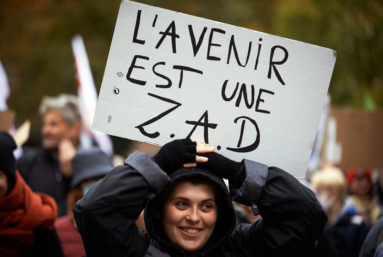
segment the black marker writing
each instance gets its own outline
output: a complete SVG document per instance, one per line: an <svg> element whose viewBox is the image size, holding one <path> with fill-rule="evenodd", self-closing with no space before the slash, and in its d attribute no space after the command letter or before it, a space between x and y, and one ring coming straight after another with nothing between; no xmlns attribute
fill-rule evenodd
<svg viewBox="0 0 383 257"><path fill-rule="evenodd" d="M259 146L260 142L260 131L256 122L256 121L250 118L245 116L243 116L236 118L234 121L236 124L239 119L244 119L241 126L240 137L237 146L239 148L233 148L227 147L226 149L230 151L236 152L240 152L242 153L254 151ZM245 121L248 120L254 125L257 133L257 136L255 140L252 144L245 147L240 147L242 143L243 136L245 128Z"/></svg>
<svg viewBox="0 0 383 257"><path fill-rule="evenodd" d="M263 92L274 95L274 92L263 89L260 89L259 92L258 97L256 103L255 111L258 112L269 114L270 114L270 111L264 110L259 109L259 106L260 102L264 102L264 99L261 98L261 96Z"/></svg>
<svg viewBox="0 0 383 257"><path fill-rule="evenodd" d="M246 84L244 83L242 83L240 91L235 105L237 107L239 107L240 103L242 98L244 98L245 102L245 106L246 105L248 109L252 108L252 107L254 103L254 85L251 85L251 92L250 96L251 100L250 104L248 101L247 94Z"/></svg>
<svg viewBox="0 0 383 257"><path fill-rule="evenodd" d="M130 67L129 68L128 72L126 76L127 80L133 83L143 86L146 84L146 81L143 81L131 78L131 74L134 68L140 69L144 69L145 71L145 68L140 66L136 66L136 61L138 58L146 60L149 60L149 57L139 55L135 55L133 59Z"/></svg>
<svg viewBox="0 0 383 257"><path fill-rule="evenodd" d="M207 56L208 61L209 60L218 61L222 60L218 57L212 56L210 55L211 47L214 46L218 47L222 46L220 44L216 44L212 43L213 37L214 32L225 34L226 32L223 30L216 28L212 28L210 33L209 40Z"/></svg>
<svg viewBox="0 0 383 257"><path fill-rule="evenodd" d="M164 85L160 85L156 84L156 87L161 88L170 88L172 84L172 82L169 78L164 75L157 72L156 72L155 68L159 65L165 65L165 62L159 62L155 64L152 69L154 74L166 80L167 80L168 84Z"/></svg>
<svg viewBox="0 0 383 257"><path fill-rule="evenodd" d="M152 24L152 27L155 27L158 16L159 15L155 15L155 17Z"/></svg>
<svg viewBox="0 0 383 257"><path fill-rule="evenodd" d="M204 38L204 36L207 30L207 26L206 28L205 26L198 40L198 43L196 43L196 39L195 38L193 29L192 25L188 25L189 31L190 36L193 50L194 56L196 56L200 48Z"/></svg>
<svg viewBox="0 0 383 257"><path fill-rule="evenodd" d="M137 39L137 35L139 30L141 15L141 10L139 10L137 14L136 22L135 27L133 39L133 43L136 43L144 45L145 44L145 40L143 40Z"/></svg>
<svg viewBox="0 0 383 257"><path fill-rule="evenodd" d="M176 53L176 39L181 37L177 34L176 33L176 26L174 21L172 21L172 22L168 27L165 32L161 32L158 34L162 34L162 36L158 43L157 42L156 49L158 49L161 45L166 36L170 36L172 41L172 49L173 53Z"/></svg>
<svg viewBox="0 0 383 257"><path fill-rule="evenodd" d="M227 97L226 94L226 89L228 80L225 80L225 81L222 87L221 93L223 100L227 101L231 101L235 96L238 89L239 84L238 81L234 91L230 97Z"/></svg>
<svg viewBox="0 0 383 257"><path fill-rule="evenodd" d="M255 66L254 70L257 70L258 62L259 62L259 58L262 46L259 42L258 45L258 50L256 59ZM262 41L262 38L260 38L259 41Z"/></svg>
<svg viewBox="0 0 383 257"><path fill-rule="evenodd" d="M156 98L163 101L177 105L173 107L164 112L149 120L135 127L136 128L145 136L146 136L150 138L156 138L161 134L157 131L153 133L149 133L143 128L146 126L155 122L168 114L178 108L181 104L173 100L163 97L159 96L154 94L148 93L148 95Z"/></svg>
<svg viewBox="0 0 383 257"><path fill-rule="evenodd" d="M251 85L251 95L250 93L248 98L248 95L247 88L245 83L242 83L235 105L237 107L239 107L241 102L242 98L244 99L245 105L248 109L251 109L254 104L255 96L255 89L254 85ZM225 80L222 87L221 94L223 100L227 102L233 100L237 93L239 86L239 82L237 82L234 92L232 93L230 97L228 97L226 92L228 80ZM255 111L258 112L269 114L270 112L266 110L259 109L259 106L260 102L264 102L264 99L261 98L262 93L267 93L273 95L274 95L274 92L263 89L259 89L257 100L255 106Z"/></svg>
<svg viewBox="0 0 383 257"><path fill-rule="evenodd" d="M271 52L269 64L268 78L271 79L271 69L272 67L279 81L282 85L286 85L285 84L275 65L280 65L284 63L285 63L288 58L288 52L284 47L280 46L277 45L277 46L272 47ZM282 61L275 62L273 59L274 53L277 48L281 49L283 50L285 55Z"/></svg>
<svg viewBox="0 0 383 257"><path fill-rule="evenodd" d="M198 121L199 122L193 121L186 121L185 123L187 124L194 125L193 129L191 131L187 137L188 138L190 138L194 132L198 125L199 126L203 126L204 128L204 140L207 145L209 142L208 132L208 128L215 129L217 126L217 124L209 123L208 116L208 111L205 111L205 112ZM203 120L204 120L204 122L200 122Z"/></svg>
<svg viewBox="0 0 383 257"><path fill-rule="evenodd" d="M202 74L203 74L203 72L199 70L191 68L186 66L175 65L174 64L173 69L178 69L182 71L180 73L179 88L181 88L183 79L183 71L188 71L197 73Z"/></svg>
<svg viewBox="0 0 383 257"><path fill-rule="evenodd" d="M249 44L247 56L245 64L242 65L239 59L239 58L235 42L235 38L234 35L232 35L229 46L229 48L227 60L227 64L229 64L231 54L232 50L234 50L234 54L238 65L245 67L247 64L249 60L250 54L251 52L252 42L249 42Z"/></svg>

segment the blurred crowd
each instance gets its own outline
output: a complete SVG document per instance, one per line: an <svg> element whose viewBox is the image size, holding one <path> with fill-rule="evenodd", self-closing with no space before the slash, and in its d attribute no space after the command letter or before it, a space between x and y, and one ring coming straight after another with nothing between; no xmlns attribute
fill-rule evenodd
<svg viewBox="0 0 383 257"><path fill-rule="evenodd" d="M327 166L311 175L309 187L311 185L323 209L328 216L328 221L317 246L318 252L317 256L374 256L378 244L380 233L383 227L379 225L380 221L382 208L380 202L383 196L379 179L373 179L374 171L367 169L351 169L344 171L338 168L332 166ZM368 232L375 230L375 226L379 226L379 234L372 236ZM370 239L366 240L368 234Z"/></svg>
<svg viewBox="0 0 383 257"><path fill-rule="evenodd" d="M0 256L82 256L86 255L73 215L72 209L76 202L83 197L91 186L108 174L113 167L123 164L124 156L109 155L103 152L92 139L83 139L81 118L76 102L73 98L60 96L51 101L42 103L40 110L44 122L41 130L42 142L40 147L25 148L22 157L16 160L12 152L18 147L8 132L0 132ZM383 178L378 171L365 168L343 170L331 165L324 165L322 169L312 173L301 182L315 192L319 203L328 216L328 221L311 256L343 256L347 257L360 256L383 256L383 220L382 216L383 196ZM237 223L252 223L263 218L259 215L255 215L250 207L233 202L237 217ZM143 213L135 224L145 232ZM142 149L149 155L153 155L159 148Z"/></svg>

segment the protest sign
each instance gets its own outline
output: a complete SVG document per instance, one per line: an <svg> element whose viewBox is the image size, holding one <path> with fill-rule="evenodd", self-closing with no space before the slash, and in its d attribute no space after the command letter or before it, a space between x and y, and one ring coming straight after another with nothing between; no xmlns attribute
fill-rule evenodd
<svg viewBox="0 0 383 257"><path fill-rule="evenodd" d="M189 138L202 141L216 146L217 152L235 160L249 159L282 168L296 177L301 177L305 175L320 117L336 58L336 53L332 50L296 41L163 9L124 0L121 4L102 84L92 129L121 137L161 145L177 138Z"/></svg>

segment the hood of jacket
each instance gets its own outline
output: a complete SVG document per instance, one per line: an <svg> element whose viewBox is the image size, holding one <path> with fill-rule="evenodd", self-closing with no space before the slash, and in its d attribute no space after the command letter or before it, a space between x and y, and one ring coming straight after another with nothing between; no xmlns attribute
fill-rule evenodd
<svg viewBox="0 0 383 257"><path fill-rule="evenodd" d="M236 223L234 210L228 190L223 180L214 174L206 170L198 168L181 168L170 176L171 180L168 185L162 193L153 199L149 200L145 212L145 221L147 230L150 236L164 249L168 252L181 252L186 253L183 249L169 242L163 230L162 219L158 214L162 209L162 207L175 185L179 180L192 179L196 178L208 181L214 186L216 193L216 200L218 208L217 216L217 220L214 231L207 243L196 253L198 255L205 254L205 255L221 246L225 240L229 237L234 228Z"/></svg>

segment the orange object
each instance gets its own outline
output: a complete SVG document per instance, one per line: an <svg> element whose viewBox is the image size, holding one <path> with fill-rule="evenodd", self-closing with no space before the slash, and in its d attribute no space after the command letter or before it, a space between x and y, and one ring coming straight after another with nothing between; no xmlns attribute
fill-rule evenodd
<svg viewBox="0 0 383 257"><path fill-rule="evenodd" d="M17 170L16 173L16 182L11 192L6 196L0 199L0 256L23 256L23 254L29 251L33 244L34 229L53 229L55 220L57 215L57 207L54 199L47 195L39 193L34 193L27 185Z"/></svg>

